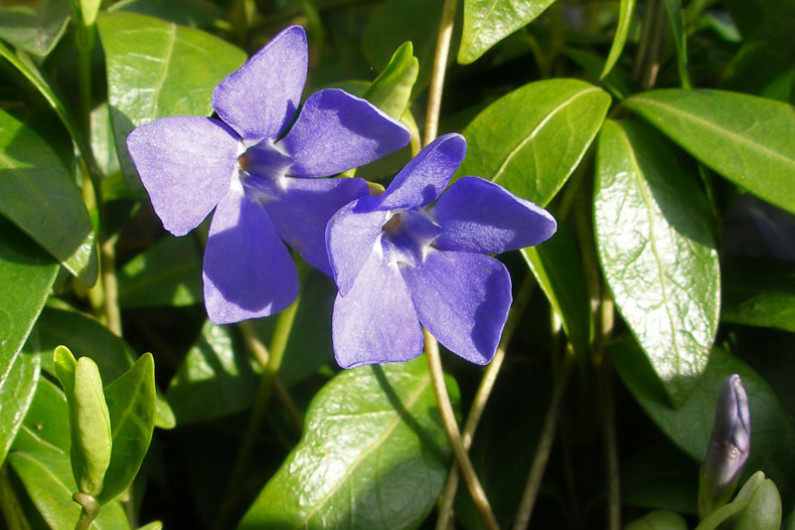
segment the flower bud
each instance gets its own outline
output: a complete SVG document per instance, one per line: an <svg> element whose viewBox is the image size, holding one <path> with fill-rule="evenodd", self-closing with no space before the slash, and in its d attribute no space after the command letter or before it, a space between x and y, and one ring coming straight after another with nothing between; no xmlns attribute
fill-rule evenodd
<svg viewBox="0 0 795 530"><path fill-rule="evenodd" d="M726 379L719 395L715 417L715 421L700 478L699 497L699 512L702 519L721 506L728 502L735 490L750 449L750 416L747 397L739 376L735 374Z"/></svg>

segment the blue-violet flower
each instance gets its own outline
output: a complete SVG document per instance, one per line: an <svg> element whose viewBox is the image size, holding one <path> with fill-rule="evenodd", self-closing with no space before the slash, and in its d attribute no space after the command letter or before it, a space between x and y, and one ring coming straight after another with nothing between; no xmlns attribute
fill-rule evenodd
<svg viewBox="0 0 795 530"><path fill-rule="evenodd" d="M460 134L449 134L439 138L425 148L399 172L381 196L364 196L346 205L332 217L326 230L326 242L338 292L332 316L332 341L338 364L345 368L372 363L406 361L420 355L423 346L422 325L426 328L448 349L467 360L480 365L488 363L495 353L512 299L510 276L504 264L487 255L535 245L548 239L556 231L556 221L543 208L516 196L494 183L475 177L465 177L458 180L442 195L453 174L465 156L466 142Z"/></svg>
<svg viewBox="0 0 795 530"><path fill-rule="evenodd" d="M328 219L343 205L367 193L367 183L360 179L315 179L339 173L378 159L406 145L410 139L409 130L367 102L338 89L321 90L311 95L295 117L307 75L308 55L305 31L299 26L291 26L278 34L236 71L227 76L212 92L212 105L219 119L193 116L164 117L136 128L127 138L128 150L155 209L165 228L178 237L193 229L215 208L204 255L203 270L205 306L212 323L228 323L272 314L285 308L296 298L299 287L296 269L282 240L297 250L308 263L330 275L324 232Z"/></svg>

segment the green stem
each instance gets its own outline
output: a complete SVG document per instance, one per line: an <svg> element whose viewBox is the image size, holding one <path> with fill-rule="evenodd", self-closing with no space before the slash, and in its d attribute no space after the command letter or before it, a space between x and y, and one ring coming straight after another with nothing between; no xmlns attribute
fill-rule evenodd
<svg viewBox="0 0 795 530"><path fill-rule="evenodd" d="M248 343L254 342L258 344L252 351L260 362L264 362L257 395L236 460L231 473L224 500L221 505L215 524L215 528L226 528L228 517L234 507L234 503L238 500L238 493L259 433L265 414L283 358L293 325L300 300L300 295L290 306L280 313L277 321L272 340L269 355L263 344L259 341L248 323L244 322L239 325Z"/></svg>
<svg viewBox="0 0 795 530"><path fill-rule="evenodd" d="M109 330L118 336L122 336L122 325L120 308L118 302L118 282L115 269L115 246L118 236L114 234L101 243L100 250L101 275L99 283L103 291L102 304L102 308L106 323Z"/></svg>
<svg viewBox="0 0 795 530"><path fill-rule="evenodd" d="M98 515L101 505L93 496L80 492L78 492L73 495L73 500L81 506L82 510L79 518L75 526L75 530L87 530L91 528L93 522Z"/></svg>
<svg viewBox="0 0 795 530"><path fill-rule="evenodd" d="M0 511L3 515L3 519L9 530L30 530L30 526L26 518L23 510L15 493L11 484L6 462L0 466Z"/></svg>
<svg viewBox="0 0 795 530"><path fill-rule="evenodd" d="M602 364L599 376L599 386L600 402L602 411L603 439L607 480L607 495L608 503L607 514L609 530L621 530L620 476L615 411L615 406L612 388L612 372L610 364L606 359Z"/></svg>
<svg viewBox="0 0 795 530"><path fill-rule="evenodd" d="M521 286L506 322L500 342L494 357L487 367L482 378L464 427L462 435L462 441L465 451L470 448L476 430L502 365L508 346L526 308L527 304L535 286L535 281L532 274L528 274ZM458 487L460 475L457 467L453 466L449 473L438 511L439 515L436 525L436 530L443 530L447 528L452 514L452 508Z"/></svg>
<svg viewBox="0 0 795 530"><path fill-rule="evenodd" d="M457 463L466 483L473 501L481 517L484 526L488 529L498 529L499 527L463 443L446 386L439 351L438 342L428 330L423 329L426 355L428 360L430 375L443 425Z"/></svg>
<svg viewBox="0 0 795 530"><path fill-rule="evenodd" d="M561 406L571 370L574 364L575 356L572 348L568 344L564 357L562 368L555 383L551 400L537 446L534 458L518 510L513 530L523 530L528 526L555 438Z"/></svg>
<svg viewBox="0 0 795 530"><path fill-rule="evenodd" d="M424 135L424 145L427 145L435 139L438 131L438 127L445 73L452 34L455 13L457 5L457 0L445 0L442 13L430 83Z"/></svg>

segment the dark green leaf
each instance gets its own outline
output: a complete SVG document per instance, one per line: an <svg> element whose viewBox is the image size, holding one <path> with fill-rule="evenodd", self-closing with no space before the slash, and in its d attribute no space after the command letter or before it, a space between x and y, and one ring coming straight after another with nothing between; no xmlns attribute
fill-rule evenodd
<svg viewBox="0 0 795 530"><path fill-rule="evenodd" d="M749 367L736 358L718 348L712 350L707 367L702 376L696 379L694 389L679 410L671 408L646 358L636 345L627 341L611 345L608 351L622 380L634 397L649 416L671 440L691 457L700 462L704 459L712 428L718 394L726 378L735 373L739 375L748 395L752 428L752 438L750 454L745 467L746 475L761 469L783 489L790 491L795 484L795 462L791 457L792 448L795 444L795 429L778 399L763 379Z"/></svg>
<svg viewBox="0 0 795 530"><path fill-rule="evenodd" d="M47 56L63 34L69 21L70 9L68 0L5 0L0 8L0 37L18 48L39 56Z"/></svg>
<svg viewBox="0 0 795 530"><path fill-rule="evenodd" d="M258 497L241 522L240 528L330 528L395 529L416 527L433 509L446 477L450 454L445 435L436 412L436 404L425 359L418 359L409 363L362 367L340 373L315 396L307 415L304 437ZM450 384L453 399L457 401L457 391Z"/></svg>
<svg viewBox="0 0 795 530"><path fill-rule="evenodd" d="M642 507L647 509L668 510L684 514L697 514L698 484L699 465L681 451L666 440L649 447L643 447L636 454L622 457L621 466L622 502L632 506Z"/></svg>
<svg viewBox="0 0 795 530"><path fill-rule="evenodd" d="M207 0L122 0L109 7L108 11L125 11L147 15L188 27L210 27L213 21L224 17L224 11L217 5Z"/></svg>
<svg viewBox="0 0 795 530"><path fill-rule="evenodd" d="M561 317L563 328L577 355L582 360L586 359L589 349L592 327L590 305L582 263L574 240L562 225L550 240L541 245L523 249L522 253L531 270L551 305Z"/></svg>
<svg viewBox="0 0 795 530"><path fill-rule="evenodd" d="M718 255L714 247L710 210L705 198L686 167L679 163L674 148L652 129L640 123L607 121L600 133L594 203L594 218L597 247L602 268L618 309L645 351L674 404L678 406L684 401L695 378L703 371L717 329L720 289Z"/></svg>
<svg viewBox="0 0 795 530"><path fill-rule="evenodd" d="M0 199L0 213L8 218L29 235L63 264L65 268L90 287L96 282L98 263L95 251L93 229L80 192L69 173L47 143L26 126L0 109Z"/></svg>
<svg viewBox="0 0 795 530"><path fill-rule="evenodd" d="M7 369L0 379L0 423L3 427L0 431L0 466L2 465L10 447L13 442L31 404L39 381L40 369L40 361L38 357L21 354L11 357L11 362L7 364Z"/></svg>
<svg viewBox="0 0 795 530"><path fill-rule="evenodd" d="M619 11L619 19L612 45L602 71L599 77L602 78L606 77L610 72L623 51L632 21L635 7L635 0L620 0Z"/></svg>
<svg viewBox="0 0 795 530"><path fill-rule="evenodd" d="M25 351L38 355L42 360L43 369L55 376L52 360L53 350L60 345L67 345L77 358L88 355L92 357L98 364L103 381L110 382L124 374L134 363L137 356L127 343L96 321L78 312L48 308L44 309L25 347ZM175 427L174 415L166 399L158 391L157 400L157 426L166 430Z"/></svg>
<svg viewBox="0 0 795 530"><path fill-rule="evenodd" d="M209 115L212 111L210 103L212 90L224 77L239 67L247 59L242 50L212 35L202 31L183 27L148 16L118 11L101 15L98 20L99 33L105 53L108 85L108 98L120 161L131 188L139 189L140 185L126 149L126 137L134 127L161 117L176 115Z"/></svg>
<svg viewBox="0 0 795 530"><path fill-rule="evenodd" d="M228 327L214 325L206 320L200 336L188 352L169 386L167 397L172 406L179 425L219 418L250 408L257 393L259 377L254 368L254 361L240 345L236 345Z"/></svg>
<svg viewBox="0 0 795 530"><path fill-rule="evenodd" d="M419 68L418 60L413 54L413 47L411 42L405 42L397 49L386 67L366 90L363 97L395 119L400 119L408 107L412 90L418 76Z"/></svg>
<svg viewBox="0 0 795 530"><path fill-rule="evenodd" d="M724 0L723 4L725 5L733 21L744 36L750 36L756 31L766 18L773 14L785 3L780 0Z"/></svg>
<svg viewBox="0 0 795 530"><path fill-rule="evenodd" d="M672 89L652 91L633 96L623 101L626 106L657 127L691 154L723 176L762 198L791 212L795 212L795 188L792 184L792 176L795 172L795 107L776 101L735 93L710 90L684 90Z"/></svg>
<svg viewBox="0 0 795 530"><path fill-rule="evenodd" d="M547 204L555 195L582 159L603 121L610 103L609 95L593 85L574 79L556 79L531 83L499 99L480 113L464 131L468 144L467 156L456 173L457 177L469 175L490 179L518 195L541 205Z"/></svg>
<svg viewBox="0 0 795 530"><path fill-rule="evenodd" d="M55 385L43 378L37 389L35 397L23 424L8 456L8 461L24 485L31 500L51 528L73 528L79 517L80 508L71 498L77 487L72 474L69 455L70 451L69 414L65 396ZM103 506L92 528L117 530L128 528L126 517L120 503L113 502Z"/></svg>
<svg viewBox="0 0 795 530"><path fill-rule="evenodd" d="M536 0L529 2L522 0L464 0L464 19L461 44L458 55L458 61L463 64L468 64L474 61L498 42L538 17L555 0Z"/></svg>
<svg viewBox="0 0 795 530"><path fill-rule="evenodd" d="M785 2L781 9L769 16L765 21L743 44L726 69L722 82L722 86L729 89L753 94L795 104L795 41L792 37L795 32L795 2Z"/></svg>
<svg viewBox="0 0 795 530"><path fill-rule="evenodd" d="M151 354L147 353L140 357L129 371L108 385L104 390L110 415L112 434L112 451L110 465L105 476L103 489L97 499L100 503L107 503L129 486L135 477L148 450L154 428L155 416L155 396L154 361Z"/></svg>
<svg viewBox="0 0 795 530"><path fill-rule="evenodd" d="M725 262L723 268L723 303L721 320L733 323L765 327L771 327L795 332L795 265L789 262L755 259L738 259Z"/></svg>
<svg viewBox="0 0 795 530"><path fill-rule="evenodd" d="M202 254L197 242L191 237L166 237L135 257L123 267L118 276L119 286L119 302L123 307L172 306L193 305L202 302Z"/></svg>
<svg viewBox="0 0 795 530"><path fill-rule="evenodd" d="M641 90L639 83L632 78L628 73L617 67L612 68L606 76L600 79L600 76L604 68L605 61L601 56L593 52L577 48L566 48L561 52L584 69L592 82L598 82L616 98L622 99Z"/></svg>

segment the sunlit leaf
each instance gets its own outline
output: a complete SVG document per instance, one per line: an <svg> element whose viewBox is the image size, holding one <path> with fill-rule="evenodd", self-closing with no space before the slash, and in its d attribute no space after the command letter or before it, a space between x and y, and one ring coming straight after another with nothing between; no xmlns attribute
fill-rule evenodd
<svg viewBox="0 0 795 530"><path fill-rule="evenodd" d="M0 423L3 427L0 431L0 466L4 462L7 453L23 421L34 396L39 381L40 371L40 361L38 357L27 355L17 354L12 357L10 363L5 363L7 370L0 379Z"/></svg>
<svg viewBox="0 0 795 530"><path fill-rule="evenodd" d="M80 192L69 173L47 143L28 127L0 109L0 213L12 221L63 264L63 266L87 285L93 285L97 279L98 262L95 250L93 229Z"/></svg>
<svg viewBox="0 0 795 530"><path fill-rule="evenodd" d="M210 104L212 90L222 79L240 66L246 58L242 50L217 37L199 30L183 27L149 16L118 11L111 13L102 13L98 19L98 28L106 59L108 98L120 161L131 188L141 188L126 149L126 137L134 127L161 117L176 115L209 115L212 111Z"/></svg>
<svg viewBox="0 0 795 530"><path fill-rule="evenodd" d="M408 106L412 90L418 76L419 68L418 60L413 54L413 47L411 42L406 42L398 48L385 68L367 89L363 97L394 118L401 119Z"/></svg>
<svg viewBox="0 0 795 530"><path fill-rule="evenodd" d="M795 187L793 179L795 172L795 107L776 101L735 93L711 90L687 90L671 89L651 91L626 99L623 104L657 127L695 157L728 179L760 197L791 212L795 212Z"/></svg>
<svg viewBox="0 0 795 530"><path fill-rule="evenodd" d="M607 121L600 132L594 202L594 220L598 253L602 268L618 309L643 348L674 404L679 405L684 401L695 378L704 370L717 328L720 288L718 256L714 246L709 206L688 169L677 161L676 152L652 129L640 123Z"/></svg>
<svg viewBox="0 0 795 530"><path fill-rule="evenodd" d="M418 359L409 363L362 367L340 373L316 395L307 414L304 437L255 501L241 523L240 528L329 528L396 529L417 527L433 508L446 478L450 452L438 414L425 359ZM455 401L458 397L453 385L449 384Z"/></svg>
<svg viewBox="0 0 795 530"><path fill-rule="evenodd" d="M464 0L464 19L461 44L458 55L458 61L464 65L473 62L494 45L515 31L521 28L540 15L555 0L535 0L530 2L523 0Z"/></svg>
<svg viewBox="0 0 795 530"><path fill-rule="evenodd" d="M456 173L456 177L468 175L490 179L516 194L544 206L551 200L580 162L604 120L610 101L609 95L599 88L584 82L572 79L552 79L528 84L497 100L478 115L464 131L468 144L466 157Z"/></svg>
<svg viewBox="0 0 795 530"><path fill-rule="evenodd" d="M18 48L39 56L47 56L63 34L69 21L70 9L68 0L4 0L0 7L0 37Z"/></svg>

